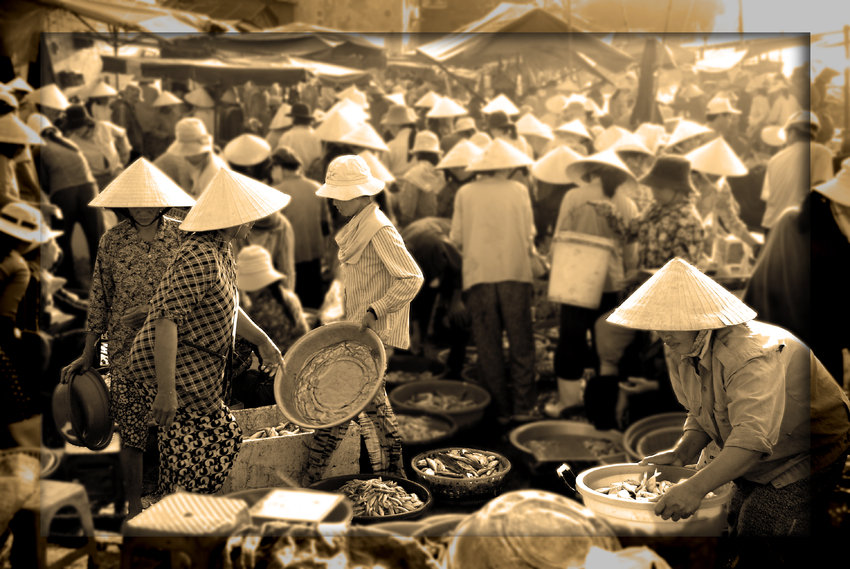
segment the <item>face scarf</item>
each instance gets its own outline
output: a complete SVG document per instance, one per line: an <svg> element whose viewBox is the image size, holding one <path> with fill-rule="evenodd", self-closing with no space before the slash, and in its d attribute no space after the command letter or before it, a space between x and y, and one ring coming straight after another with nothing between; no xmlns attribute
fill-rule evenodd
<svg viewBox="0 0 850 569"><path fill-rule="evenodd" d="M376 233L385 226L392 226L392 223L378 207L377 203L370 203L356 215L337 233L336 241L339 246L339 258L341 262L353 264L358 262L363 252Z"/></svg>

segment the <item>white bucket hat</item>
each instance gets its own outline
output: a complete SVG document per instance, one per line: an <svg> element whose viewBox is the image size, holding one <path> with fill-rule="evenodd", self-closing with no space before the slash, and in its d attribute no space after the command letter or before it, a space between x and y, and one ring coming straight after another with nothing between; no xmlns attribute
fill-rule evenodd
<svg viewBox="0 0 850 569"><path fill-rule="evenodd" d="M386 166L369 150L365 150L358 154L367 164L373 176L386 184L389 184L395 181L395 178Z"/></svg>
<svg viewBox="0 0 850 569"><path fill-rule="evenodd" d="M468 110L449 97L440 97L438 101L434 104L426 114L426 117L431 118L450 118L468 115Z"/></svg>
<svg viewBox="0 0 850 569"><path fill-rule="evenodd" d="M547 140L552 140L554 137L551 127L545 124L532 114L530 113L525 113L515 124L518 134L529 136L535 136Z"/></svg>
<svg viewBox="0 0 850 569"><path fill-rule="evenodd" d="M290 196L257 180L222 167L202 192L195 205L190 209L179 229L186 231L208 231L234 227L261 219L283 209L291 200Z"/></svg>
<svg viewBox="0 0 850 569"><path fill-rule="evenodd" d="M362 157L355 155L345 155L335 158L328 166L325 182L316 192L316 196L346 201L363 196L372 196L383 190L385 183L372 175L370 167Z"/></svg>
<svg viewBox="0 0 850 569"><path fill-rule="evenodd" d="M194 106L202 108L213 108L215 104L212 98L203 87L198 86L186 94L185 99L187 102Z"/></svg>
<svg viewBox="0 0 850 569"><path fill-rule="evenodd" d="M154 102L152 106L155 107L161 107L165 106L178 105L184 102L179 98L169 91L163 90Z"/></svg>
<svg viewBox="0 0 850 569"><path fill-rule="evenodd" d="M270 252L264 247L260 245L247 245L238 252L237 259L237 287L241 290L250 292L260 290L273 283L287 277L274 268Z"/></svg>
<svg viewBox="0 0 850 569"><path fill-rule="evenodd" d="M756 312L719 284L682 259L677 257L667 263L632 294L607 318L608 322L629 328L662 331L696 331L722 328L750 321L756 317Z"/></svg>
<svg viewBox="0 0 850 569"><path fill-rule="evenodd" d="M669 149L680 143L695 137L714 132L709 127L686 119L679 119L665 146Z"/></svg>
<svg viewBox="0 0 850 569"><path fill-rule="evenodd" d="M26 101L56 110L64 111L71 105L67 98L58 87L56 84L49 84L38 89L28 94L25 98Z"/></svg>
<svg viewBox="0 0 850 569"><path fill-rule="evenodd" d="M684 156L690 161L692 169L709 174L734 177L747 175L748 169L721 135L705 145L701 146Z"/></svg>
<svg viewBox="0 0 850 569"><path fill-rule="evenodd" d="M439 139L435 133L427 130L423 130L416 133L413 146L410 150L410 154L417 152L427 152L442 155L442 151Z"/></svg>
<svg viewBox="0 0 850 569"><path fill-rule="evenodd" d="M518 115L520 111L512 101L508 97L503 94L500 94L486 104L481 110L482 113L487 114L493 113L498 111L502 111L509 115Z"/></svg>
<svg viewBox="0 0 850 569"><path fill-rule="evenodd" d="M593 138L582 121L579 119L574 119L555 128L555 132L559 133L572 134L586 139L592 141Z"/></svg>
<svg viewBox="0 0 850 569"><path fill-rule="evenodd" d="M268 142L257 136L249 133L245 133L236 137L227 143L222 154L225 160L231 164L242 166L253 166L261 163L271 156L272 150Z"/></svg>
<svg viewBox="0 0 850 569"><path fill-rule="evenodd" d="M842 162L840 171L830 180L814 187L814 189L831 200L841 205L850 207L850 157Z"/></svg>
<svg viewBox="0 0 850 569"><path fill-rule="evenodd" d="M573 182L567 175L567 167L574 162L584 157L563 144L548 152L534 163L531 172L534 177L539 180L547 183L559 185L565 185Z"/></svg>
<svg viewBox="0 0 850 569"><path fill-rule="evenodd" d="M8 113L0 118L0 142L12 144L23 145L31 144L34 145L42 145L44 142L37 132L28 126L14 113Z"/></svg>
<svg viewBox="0 0 850 569"><path fill-rule="evenodd" d="M95 207L125 208L158 207L163 208L176 207L192 207L195 203L195 199L179 187L172 179L153 164L142 157L131 164L87 205Z"/></svg>
<svg viewBox="0 0 850 569"><path fill-rule="evenodd" d="M533 164L533 160L527 155L504 140L500 139L495 139L484 149L481 155L467 166L467 170L471 172L476 171L486 171L511 169L530 166Z"/></svg>
<svg viewBox="0 0 850 569"><path fill-rule="evenodd" d="M626 183L636 185L637 182L630 168L621 160L616 151L611 149L588 156L584 156L568 165L566 173L568 178L574 183L581 184L583 175L591 168L595 165L604 165L618 170L627 175L628 178Z"/></svg>
<svg viewBox="0 0 850 569"><path fill-rule="evenodd" d="M60 231L52 230L46 223L40 211L32 205L21 202L9 202L0 209L0 231L23 241L30 243L43 244L63 233Z"/></svg>
<svg viewBox="0 0 850 569"><path fill-rule="evenodd" d="M440 95L432 90L421 97L414 103L413 107L424 108L431 108L439 101Z"/></svg>
<svg viewBox="0 0 850 569"><path fill-rule="evenodd" d="M463 139L454 145L439 162L436 167L437 169L456 168L465 168L472 162L482 155L484 149L469 140Z"/></svg>
<svg viewBox="0 0 850 569"><path fill-rule="evenodd" d="M175 140L169 147L167 151L168 153L179 156L190 156L213 151L212 137L207 131L206 127L203 122L199 118L191 117L187 117L178 121L175 126Z"/></svg>
<svg viewBox="0 0 850 569"><path fill-rule="evenodd" d="M454 131L458 132L470 130L474 131L477 130L477 126L473 117L465 116L457 119L454 125Z"/></svg>
<svg viewBox="0 0 850 569"><path fill-rule="evenodd" d="M315 129L315 133L320 140L327 142L341 142L344 137L360 126L364 122L355 118L344 112L339 111L335 111L327 114L321 124Z"/></svg>
<svg viewBox="0 0 850 569"><path fill-rule="evenodd" d="M370 123L363 123L341 137L339 141L343 143L372 150L384 152L388 152L389 148L378 133Z"/></svg>

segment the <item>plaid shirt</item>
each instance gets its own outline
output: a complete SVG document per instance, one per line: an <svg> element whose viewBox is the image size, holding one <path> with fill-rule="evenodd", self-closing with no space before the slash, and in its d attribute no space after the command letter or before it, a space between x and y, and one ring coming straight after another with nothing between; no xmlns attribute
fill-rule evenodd
<svg viewBox="0 0 850 569"><path fill-rule="evenodd" d="M230 244L214 233L189 234L175 256L150 303L151 310L132 347L130 369L133 376L149 383L156 383L154 360L155 320L168 319L177 323L178 343L176 362L176 386L179 408L203 413L212 411L221 405L225 362L224 356L233 341L238 305L235 265ZM223 356L218 357L187 345L185 341L202 346Z"/></svg>

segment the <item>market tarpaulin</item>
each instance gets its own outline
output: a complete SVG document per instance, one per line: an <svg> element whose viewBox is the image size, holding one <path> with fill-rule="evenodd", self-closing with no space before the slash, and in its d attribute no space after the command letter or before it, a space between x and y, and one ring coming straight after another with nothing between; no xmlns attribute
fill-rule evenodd
<svg viewBox="0 0 850 569"><path fill-rule="evenodd" d="M606 43L593 34L586 33L545 10L533 6L502 3L484 18L456 32L419 47L417 51L429 59L445 65L464 67L475 67L501 59L511 59L520 54L527 64L535 66L563 66L569 59L569 51L579 51L604 68L616 72L622 71L634 61L630 56Z"/></svg>

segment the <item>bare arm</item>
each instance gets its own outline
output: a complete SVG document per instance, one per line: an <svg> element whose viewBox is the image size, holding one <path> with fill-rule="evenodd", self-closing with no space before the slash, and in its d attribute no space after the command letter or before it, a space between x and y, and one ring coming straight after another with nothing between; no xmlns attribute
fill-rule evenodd
<svg viewBox="0 0 850 569"><path fill-rule="evenodd" d="M154 337L154 361L157 384L157 393L151 411L152 418L161 428L168 429L173 421L177 408L176 378L177 336L177 325L172 319L156 319Z"/></svg>

